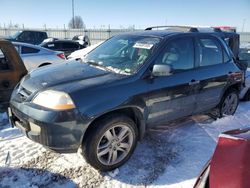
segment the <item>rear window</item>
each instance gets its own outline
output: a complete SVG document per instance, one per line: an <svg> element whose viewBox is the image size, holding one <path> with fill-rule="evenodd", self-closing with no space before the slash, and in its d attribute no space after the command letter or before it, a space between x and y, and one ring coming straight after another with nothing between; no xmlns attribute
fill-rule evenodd
<svg viewBox="0 0 250 188"><path fill-rule="evenodd" d="M198 43L200 55L200 66L207 66L212 65L219 64L223 62L223 58L222 51L221 47L218 41L212 38L201 38Z"/></svg>
<svg viewBox="0 0 250 188"><path fill-rule="evenodd" d="M23 46L21 50L22 55L23 54L28 54L37 53L41 50L37 49Z"/></svg>
<svg viewBox="0 0 250 188"><path fill-rule="evenodd" d="M0 71L5 70L9 70L10 69L9 62L8 58L6 57L2 49L0 49Z"/></svg>

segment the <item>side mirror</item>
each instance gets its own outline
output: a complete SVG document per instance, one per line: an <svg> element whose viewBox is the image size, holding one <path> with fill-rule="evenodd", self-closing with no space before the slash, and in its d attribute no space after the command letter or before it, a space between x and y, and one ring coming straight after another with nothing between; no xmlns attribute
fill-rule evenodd
<svg viewBox="0 0 250 188"><path fill-rule="evenodd" d="M155 64L153 67L152 74L154 76L167 76L172 75L172 69L170 65L159 64Z"/></svg>

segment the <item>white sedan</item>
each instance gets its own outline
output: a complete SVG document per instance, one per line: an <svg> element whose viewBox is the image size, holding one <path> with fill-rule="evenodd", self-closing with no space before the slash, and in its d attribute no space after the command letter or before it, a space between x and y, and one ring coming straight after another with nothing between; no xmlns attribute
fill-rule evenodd
<svg viewBox="0 0 250 188"><path fill-rule="evenodd" d="M96 44L89 46L83 49L78 50L72 53L68 56L68 59L80 59L84 57L86 55L91 51L97 47L105 41L101 41L103 42L100 42Z"/></svg>

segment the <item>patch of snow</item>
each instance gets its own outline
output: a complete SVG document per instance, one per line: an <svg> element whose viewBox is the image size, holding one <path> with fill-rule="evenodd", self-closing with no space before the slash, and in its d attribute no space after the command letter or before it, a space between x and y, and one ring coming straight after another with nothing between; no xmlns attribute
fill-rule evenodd
<svg viewBox="0 0 250 188"><path fill-rule="evenodd" d="M7 126L0 131L0 187L8 186L13 187L106 187L143 187L186 188L193 187L197 177L205 164L212 157L219 135L223 132L234 129L250 127L250 102L246 102L240 104L235 115L222 118L215 121L207 116L195 116L173 124L157 126L149 130L145 138L138 143L134 153L128 162L118 169L111 172L103 173L97 171L88 165L80 154L59 154L48 151L40 145L33 142L20 134L17 129ZM8 166L4 163L9 152L9 162Z"/></svg>

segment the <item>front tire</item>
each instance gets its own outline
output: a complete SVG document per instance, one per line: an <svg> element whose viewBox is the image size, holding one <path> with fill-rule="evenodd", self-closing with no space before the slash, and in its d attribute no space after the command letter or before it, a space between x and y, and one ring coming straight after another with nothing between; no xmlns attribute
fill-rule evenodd
<svg viewBox="0 0 250 188"><path fill-rule="evenodd" d="M129 117L117 114L115 114L102 119L94 124L92 130L88 134L83 142L83 154L86 160L90 165L99 170L103 171L107 171L112 170L122 165L129 159L133 152L136 146L137 140L137 135L138 135L136 126L132 119L129 118Z"/></svg>
<svg viewBox="0 0 250 188"><path fill-rule="evenodd" d="M239 102L239 95L238 91L234 89L231 89L229 90L225 93L219 106L219 116L221 117L226 116L233 115L237 109Z"/></svg>

